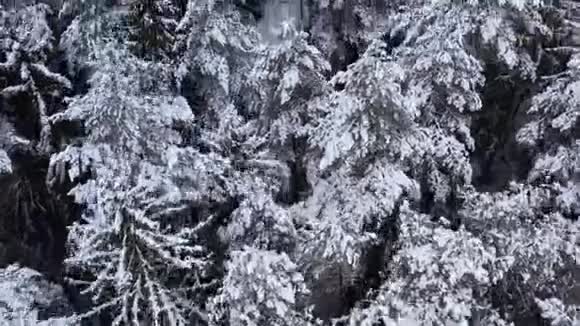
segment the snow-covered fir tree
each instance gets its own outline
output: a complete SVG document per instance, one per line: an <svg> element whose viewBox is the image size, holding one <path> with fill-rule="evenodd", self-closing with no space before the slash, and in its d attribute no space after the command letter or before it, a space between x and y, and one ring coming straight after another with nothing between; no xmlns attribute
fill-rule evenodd
<svg viewBox="0 0 580 326"><path fill-rule="evenodd" d="M175 39L175 35L178 22L178 11L172 0L132 0L130 6L129 21L130 29L129 40L136 55L144 58L153 59L163 59L171 56L172 49Z"/></svg>
<svg viewBox="0 0 580 326"><path fill-rule="evenodd" d="M209 185L186 169L179 175L181 159L193 169L200 154L175 147L181 143L180 133L175 128L192 120L191 111L183 98L172 95L166 86L166 67L160 64L147 63L133 56L119 44L108 43L94 48L95 72L90 81L91 86L87 94L72 99L67 110L51 117L52 122L80 121L89 131L82 146L69 145L52 158L48 182L63 182L67 180L77 184L70 192L78 203L86 206L81 221L73 225L69 232L69 246L72 255L65 261L73 274L83 276L90 275L89 280L80 280L84 293L89 293L96 306L78 318L83 318L103 311L112 314L112 324L135 323L167 323L173 325L187 325L190 311L202 314L186 300L189 291L200 285L206 265L207 254L197 240L197 233L203 230L204 220L183 219L185 213L198 196L206 196ZM186 271L191 277L191 282L173 284L171 275ZM79 178L84 174L91 175L84 183ZM192 188L188 191L181 187L188 183ZM111 291L113 296L102 294Z"/></svg>

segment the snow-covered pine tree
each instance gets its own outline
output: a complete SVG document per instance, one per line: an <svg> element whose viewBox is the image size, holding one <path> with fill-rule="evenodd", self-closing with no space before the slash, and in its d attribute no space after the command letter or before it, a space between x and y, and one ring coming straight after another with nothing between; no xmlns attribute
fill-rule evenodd
<svg viewBox="0 0 580 326"><path fill-rule="evenodd" d="M480 110L481 103L476 89L482 83L481 66L464 48L464 38L470 29L469 18L466 11L422 8L406 15L414 18L415 25L405 31L405 23L400 21L392 25L403 30L392 30L391 34L403 33L404 37L402 45L394 49L382 40L375 40L363 56L346 71L337 75L334 82L345 89L320 102L328 107L326 116L321 119L312 141L325 151L319 166L322 170L341 171L335 182L339 184L351 179L343 191L353 191L352 183L367 184L359 180L379 175L385 178L392 177L395 184L404 185L386 202L382 193L376 200L366 200L369 209L358 209L347 215L359 216L356 229L362 230L363 226L373 214L387 215L404 189L411 192L413 182L410 177L421 183L424 194L436 196L435 200L444 202L457 191L457 186L471 183L471 169L468 159L468 150L473 148L473 141L469 134L469 119L464 112ZM369 202L375 202L386 210L373 213ZM322 195L328 196L328 190L321 190ZM421 28L421 24L429 24L429 28ZM447 36L445 41L438 39L442 35ZM399 19L403 21L407 18L403 15ZM363 194L368 191L361 188ZM328 200L316 200L322 203Z"/></svg>
<svg viewBox="0 0 580 326"><path fill-rule="evenodd" d="M2 28L1 36L3 40L1 44L0 52L5 60L0 65L0 74L5 82L0 92L5 104L22 98L31 111L27 117L23 112L15 111L16 118L22 120L36 119L39 131L36 135L35 128L30 126L23 126L22 130L36 146L35 150L44 155L49 155L52 150L52 130L47 117L59 108L58 104L72 86L70 81L63 76L49 69L49 59L54 49L54 36L48 20L52 12L50 6L43 4L39 4L19 9L13 9L9 11L0 11L0 24ZM14 105L14 101L4 109L9 110Z"/></svg>
<svg viewBox="0 0 580 326"><path fill-rule="evenodd" d="M541 208L549 199L549 190L514 184L510 191L494 194L474 194L466 199L465 209L460 212L464 223L458 231L451 231L451 221L445 219L435 223L427 216L416 213L407 206L401 210L401 231L399 241L401 247L393 259L389 280L379 289L375 299L369 307L355 309L349 317L350 323L361 324L381 321L394 324L408 322L413 325L450 324L511 325L533 314L536 308L536 301L551 297L555 300L569 299L573 292L574 274L577 267L574 262L579 252L577 245L578 224L565 220L559 212L548 214L540 220ZM561 304L564 310L570 312L574 305Z"/></svg>
<svg viewBox="0 0 580 326"><path fill-rule="evenodd" d="M60 74L55 59L58 55L54 44L58 34L53 32L55 20L52 9L47 4L33 4L26 6L18 6L5 10L0 8L0 83L1 147L10 159L11 175L1 179L0 188L7 189L0 198L0 207L4 213L0 222L0 231L3 235L4 263L19 262L23 265L56 275L60 273L62 242L67 204L48 192L44 178L48 159L54 148L55 132L49 122L48 116L62 109L64 105L63 97L71 91L72 84L67 78Z"/></svg>
<svg viewBox="0 0 580 326"><path fill-rule="evenodd" d="M577 257L580 252L576 244L578 240L578 223L564 219L563 210L549 208L554 199L551 189L541 186L512 184L509 190L494 194L474 194L467 198L465 209L462 213L465 229L480 238L488 248L496 254L497 262L489 270L495 281L485 294L492 306L501 307L498 314L507 321L517 321L534 314L537 308L535 298L543 299L552 297L567 300L573 292L574 276L578 268Z"/></svg>
<svg viewBox="0 0 580 326"><path fill-rule="evenodd" d="M560 300L556 298L550 298L542 300L538 299L537 298L536 302L541 311L541 315L544 319L549 321L551 326L562 325L569 325L576 326L580 321L580 306L576 305L566 305Z"/></svg>
<svg viewBox="0 0 580 326"><path fill-rule="evenodd" d="M129 28L129 39L133 52L138 56L147 59L164 60L171 59L176 36L176 30L178 23L178 9L175 5L173 0L132 0L130 3L128 20Z"/></svg>
<svg viewBox="0 0 580 326"><path fill-rule="evenodd" d="M458 197L459 193L469 197L472 171L469 156L476 144L470 134L470 113L481 109L480 89L483 85L483 68L472 50L474 37L481 23L479 12L468 6L450 6L446 5L420 6L396 16L387 23L390 35L371 44L367 52L344 73L339 73L334 81L340 81L344 90L331 96L352 96L346 111L333 108L322 120L318 133L328 133L326 140L315 133L314 144L324 144L325 153L333 154L324 166L332 168L325 181L332 180L332 174L343 166L356 167L356 159L364 162L363 169L354 169L366 178L379 171L387 175L384 162L373 173L368 164L396 148L404 153L389 157L399 171L402 189L412 190L412 178L421 183L422 193L421 203L427 203L429 215L411 214L419 219L414 223L430 225L429 219L438 219L442 215L451 224L433 225L451 239L467 243L477 243L478 251L487 258L481 264L481 268L487 267L496 249L481 244L480 231L455 233L447 229L457 229L464 216L457 211L464 205ZM335 218L342 215L350 224L350 231L337 233L350 235L349 239L360 241L364 239L360 232L365 229L365 216L372 201L364 197L371 187L364 187L361 194L351 195L355 185L367 185L354 177L352 183L345 187L344 192L361 201L356 210L346 210L349 199L340 200L332 214L334 218L330 224L335 230L340 224ZM492 49L499 52L495 56L513 70L519 69L521 74L535 77L534 64L530 57L509 38L510 30L506 28L508 35L493 32L487 38L476 36L476 40L484 38ZM411 308L413 314L419 309L421 316L409 316L421 325L432 318L444 323L447 318L460 322L458 315L450 316L440 310L442 306L437 304L430 313L426 305ZM314 189L313 201L323 208L333 202L332 198L338 187L334 185L320 192L326 196L320 199ZM491 304L491 299L485 298L481 302L478 294L473 297L468 296L463 314L465 323L474 306ZM380 73L379 67L396 67L400 77L389 82L374 82L373 76L397 76L394 72ZM484 280L479 285L469 284L464 289L471 291L492 288L498 280ZM386 142L384 137L398 130L405 130L398 138L407 147ZM352 250L357 247L343 238L333 241L337 248ZM381 192L376 201L387 207L397 199L396 195L386 202L387 195ZM440 201L447 211L433 209L433 201ZM353 177L353 173L343 172L340 179L342 183ZM551 221L541 229L546 232L559 222ZM416 240L399 238L399 245L411 244ZM366 152L376 144L383 146L384 150ZM405 101L393 102L394 96L404 94ZM444 300L444 290L439 289L436 296ZM368 62L369 68L365 74L361 67ZM405 265L395 257L394 266ZM389 299L397 297L394 292L384 296ZM362 112L362 115L345 114L341 112ZM309 248L329 248L324 246L305 245ZM316 210L319 220L325 210ZM381 126L378 121L388 121L388 126ZM490 313L488 319L497 317L497 312ZM390 112L393 118L380 120ZM394 182L382 182L392 189ZM464 256L463 260L471 261L474 256ZM407 121L402 128L394 123ZM329 236L316 236L315 239L329 239ZM441 250L454 250L444 244ZM537 240L543 236L527 235ZM404 284L417 284L415 279ZM425 294L418 293L416 298L423 298ZM325 124L334 119L339 123ZM388 284L395 282L396 273ZM406 268L401 274L408 277ZM405 221L401 220L401 228L405 227ZM327 146L338 141L338 146ZM463 233L465 240L457 239ZM461 306L457 300L452 306ZM573 257L574 253L567 253L567 257ZM528 308L535 305L527 301ZM334 103L327 99L322 103ZM392 109L400 108L401 113ZM413 303L419 299L409 299ZM488 14L493 17L493 10Z"/></svg>
<svg viewBox="0 0 580 326"><path fill-rule="evenodd" d="M168 79L172 72L164 64L147 62L132 56L126 48L116 42L97 45L93 50L95 72L90 81L89 93L72 99L67 110L50 118L54 124L70 121L80 121L87 131L81 146L69 145L51 158L49 181L52 185L67 180L77 185L70 191L76 202L85 206L82 219L71 226L69 237L69 256L66 261L69 272L84 294L88 294L95 305L75 318L87 318L97 314L114 324L147 323L170 325L188 325L191 318L205 319L203 303L190 301L206 279L205 270L210 262L198 234L211 222L211 216L202 216L199 220L186 218L188 210L196 203L220 199L224 191L217 181L225 172L220 169L220 162L190 150L177 148L183 142L177 127L191 122L193 117L185 100L169 92ZM184 280L176 283L175 278Z"/></svg>
<svg viewBox="0 0 580 326"><path fill-rule="evenodd" d="M217 324L258 326L263 325L288 326L295 325L313 325L312 318L309 313L300 307L301 297L308 293L303 276L294 262L284 253L247 247L230 252L231 259L226 263L227 273L222 287L218 295L213 299L211 304L213 321L212 325Z"/></svg>
<svg viewBox="0 0 580 326"><path fill-rule="evenodd" d="M372 34L377 31L379 26L383 24L387 15L387 9L392 2L383 0L369 1L354 0L350 1L336 0L325 0L323 1L308 1L302 2L309 5L309 22L307 30L310 32L312 41L328 59L331 63L334 71L345 70L349 64L357 60L360 54L362 54L372 39ZM410 5L411 1L407 1L399 6L393 4L394 8Z"/></svg>
<svg viewBox="0 0 580 326"><path fill-rule="evenodd" d="M4 325L23 325L62 326L68 325L64 316L72 314L72 306L68 301L62 287L49 281L39 272L28 268L17 265L11 265L7 267L0 269L0 289L3 295L0 301L0 322Z"/></svg>
<svg viewBox="0 0 580 326"><path fill-rule="evenodd" d="M270 148L278 148L277 155L279 159L296 159L292 157L282 157L294 154L291 145L292 139L303 137L307 134L306 126L313 123L316 118L316 111L309 108L309 101L329 91L325 77L330 70L330 66L317 49L308 43L307 35L291 29L277 42L265 47L257 54L259 57L249 78L249 86L255 95L247 98L250 114L256 115L257 130L259 134L256 139L261 136ZM290 24L288 21L281 24Z"/></svg>
<svg viewBox="0 0 580 326"><path fill-rule="evenodd" d="M413 154L419 138L418 127L414 120L418 109L409 100L408 89L401 84L406 74L397 63L390 60L384 42L376 41L345 73L339 73L332 82L338 90L312 100L309 106L321 117L312 122L309 137L311 155L307 165L309 180L313 186L312 195L294 209L296 221L301 227L301 240L298 250L300 263L307 272L308 279L322 300L317 303L316 313L322 318L337 317L348 309L346 290L364 273L363 258L368 248L382 241L379 230L388 228L389 217L399 199L405 192L410 194L416 192L416 184L403 171L404 162ZM326 309L322 293L336 298L332 308Z"/></svg>
<svg viewBox="0 0 580 326"><path fill-rule="evenodd" d="M258 158L242 160L233 164L237 169L233 191L239 202L238 207L229 215L228 223L220 232L222 239L228 246L228 260L224 262L225 272L223 282L217 294L211 299L210 314L211 325L223 323L231 325L259 325L263 324L276 325L308 325L312 318L309 312L306 298L308 293L307 287L298 265L294 262L297 239L297 233L294 221L286 208L276 201L276 194L283 191L288 178L286 165L275 159Z"/></svg>
<svg viewBox="0 0 580 326"><path fill-rule="evenodd" d="M59 48L64 54L67 65L68 75L76 77L85 68L88 61L92 44L98 42L102 38L112 37L110 25L116 25L118 19L112 19L113 17L103 1L87 0L78 1L72 0L68 0L63 2L59 15L59 19L64 22L69 22L60 37Z"/></svg>
<svg viewBox="0 0 580 326"><path fill-rule="evenodd" d="M258 35L255 28L243 20L236 6L232 2L198 1L190 0L185 14L179 23L177 49L179 64L177 72L177 82L181 87L181 92L188 100L196 115L195 132L198 137L194 140L198 146L229 156L236 152L242 131L238 128L244 125L244 108L240 104L243 96L242 91L252 67L252 63L255 58L254 49L258 41Z"/></svg>
<svg viewBox="0 0 580 326"><path fill-rule="evenodd" d="M390 278L378 291L375 301L367 308L354 310L349 320L351 324L370 324L381 321L389 325L407 322L413 325L464 325L469 319L475 307L485 304L479 296L492 281L486 267L494 262L494 252L487 250L481 240L464 230L452 231L449 225L443 226L429 221L429 217L412 211L404 204L400 216L401 221L399 239L401 246L391 262Z"/></svg>
<svg viewBox="0 0 580 326"><path fill-rule="evenodd" d="M422 199L422 209L438 217L445 214L448 219L453 212L444 212L437 208L445 206L452 211L458 200L462 187L471 183L472 170L469 160L469 153L475 149L474 141L470 134L470 114L481 109L481 100L478 92L484 81L481 64L468 50L467 38L474 29L473 12L467 8L457 7L427 7L413 9L393 17L390 23L389 39L398 38L403 39L397 47L391 49L393 58L407 74L404 83L411 90L410 97L418 111L416 121L421 127L421 146L415 148L415 157L407 162L406 172L417 180L421 185Z"/></svg>
<svg viewBox="0 0 580 326"><path fill-rule="evenodd" d="M297 235L294 222L282 203L282 195L287 193L291 170L283 159L291 158L292 154L281 151L280 144L290 148L290 138L301 131L276 130L277 126L285 129L292 119L302 127L308 119L306 109L307 93L317 91L309 88L323 89L325 83L322 73L327 65L315 48L308 46L305 35L296 38L292 35L281 43L275 43L256 51L252 48L256 41L229 29L243 24L233 6L217 4L213 13L204 19L211 32L198 41L203 47L195 49L200 63L194 61L190 74L197 77L210 100L202 117L201 139L208 150L230 158L236 171L233 176L236 181L234 191L238 205L229 217L220 235L228 246L223 284L212 300L212 320L217 323L258 325L263 324L283 325L304 324L310 319L304 299L306 286L297 266L293 261ZM215 76L211 73L212 63L206 55L227 53L228 48L235 50L238 56L224 57L222 71L227 73ZM197 22L203 22L203 12L189 11L198 15ZM240 27L254 33L251 27ZM203 53L204 46L209 52Z"/></svg>
<svg viewBox="0 0 580 326"><path fill-rule="evenodd" d="M231 2L219 2L206 0L200 1L190 0L185 14L179 23L178 30L180 34L177 45L182 59L178 71L178 78L184 78L189 75L199 80L201 94L208 92L218 98L210 102L226 99L236 96L242 86L243 77L247 75L250 66L247 60L256 44L258 35L253 27L243 22L239 12Z"/></svg>
<svg viewBox="0 0 580 326"><path fill-rule="evenodd" d="M552 185L557 206L565 212L566 216L577 219L580 214L580 108L578 89L580 78L580 58L576 55L571 58L565 71L558 75L548 78L549 82L543 90L532 98L532 104L528 111L528 122L517 133L517 141L530 150L533 156L533 166L529 174L528 181L532 183L540 183Z"/></svg>

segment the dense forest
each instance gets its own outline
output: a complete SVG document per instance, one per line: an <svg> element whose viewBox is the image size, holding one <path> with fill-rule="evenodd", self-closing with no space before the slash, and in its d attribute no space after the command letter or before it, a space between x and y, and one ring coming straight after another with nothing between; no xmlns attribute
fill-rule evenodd
<svg viewBox="0 0 580 326"><path fill-rule="evenodd" d="M559 0L0 0L0 325L313 326L578 326L580 320L580 1Z"/></svg>

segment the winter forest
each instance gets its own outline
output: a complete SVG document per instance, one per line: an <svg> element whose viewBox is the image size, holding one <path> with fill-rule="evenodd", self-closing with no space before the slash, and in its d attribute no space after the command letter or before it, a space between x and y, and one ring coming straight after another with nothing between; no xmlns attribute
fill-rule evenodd
<svg viewBox="0 0 580 326"><path fill-rule="evenodd" d="M0 0L0 325L267 326L579 326L580 317L580 0L561 0Z"/></svg>

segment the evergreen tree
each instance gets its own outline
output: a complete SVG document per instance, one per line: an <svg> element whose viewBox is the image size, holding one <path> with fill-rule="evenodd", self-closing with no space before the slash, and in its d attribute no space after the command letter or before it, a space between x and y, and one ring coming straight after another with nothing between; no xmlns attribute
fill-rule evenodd
<svg viewBox="0 0 580 326"><path fill-rule="evenodd" d="M194 165L200 155L193 152L182 153L176 146L182 141L179 132L173 129L175 125L191 120L191 112L183 98L171 96L166 83L165 67L145 62L133 57L118 44L110 43L94 49L95 67L99 67L91 79L91 88L87 94L73 99L67 111L50 117L54 123L65 121L81 121L90 131L81 147L70 145L52 158L49 182L53 184L67 180L77 184L70 192L78 203L86 206L82 220L72 226L69 236L70 257L66 260L71 276L80 279L84 293L90 294L95 306L77 317L81 319L93 316L110 316L112 324L143 323L161 323L171 325L187 325L190 311L202 315L201 309L191 306L187 298L204 276L207 253L199 243L197 233L203 229L204 220L178 224L180 212L189 209L187 203L196 198L195 191L206 192L196 188L205 186L189 172L179 175L181 160ZM192 284L173 283L171 278L186 271L192 278ZM193 192L185 192L175 185L189 183ZM83 182L82 175L88 173L93 177ZM156 132L146 131L154 125Z"/></svg>
<svg viewBox="0 0 580 326"><path fill-rule="evenodd" d="M50 115L64 108L64 97L72 91L72 82L59 71L55 58L59 55L54 43L59 34L54 32L55 18L52 8L45 4L33 4L5 10L0 8L0 130L0 149L6 153L4 171L10 170L10 175L5 175L0 181L0 187L7 190L0 198L0 206L4 212L0 224L0 230L3 239L0 245L5 254L1 261L8 263L18 262L29 267L38 269L58 277L61 271L62 244L61 239L65 237L64 225L68 209L66 200L62 201L48 191L44 180L48 159L55 149L57 133L49 120Z"/></svg>
<svg viewBox="0 0 580 326"><path fill-rule="evenodd" d="M132 50L138 56L150 60L161 60L171 58L177 25L178 13L178 9L172 0L133 0L130 2L129 15L129 40Z"/></svg>
<svg viewBox="0 0 580 326"><path fill-rule="evenodd" d="M0 322L5 325L31 324L49 326L49 325L62 326L68 325L63 317L73 313L72 308L66 297L62 287L49 281L40 273L32 269L16 265L11 265L7 267L0 269L0 289L3 294L2 299L0 299L1 306L0 311Z"/></svg>
<svg viewBox="0 0 580 326"><path fill-rule="evenodd" d="M212 315L216 323L224 322L229 325L261 325L265 324L278 326L289 325L313 325L309 322L310 317L307 311L300 311L300 298L308 292L302 276L295 265L286 254L246 247L231 253L232 258L226 265L227 273L224 280L224 284L219 293L212 301Z"/></svg>
<svg viewBox="0 0 580 326"><path fill-rule="evenodd" d="M259 133L255 138L264 137L264 142L273 145L280 145L280 154L286 155L291 154L291 140L302 137L308 133L307 126L312 124L316 119L316 111L310 107L308 102L330 90L325 79L325 75L330 69L329 64L315 47L308 44L306 34L290 34L285 38L287 39L264 48L260 54L260 58L256 63L248 81L249 87L254 95L246 99L250 112L256 114ZM289 125L293 127L288 130Z"/></svg>
<svg viewBox="0 0 580 326"><path fill-rule="evenodd" d="M560 75L554 76L545 89L532 98L532 104L528 111L529 121L516 133L517 141L533 152L533 166L528 177L529 182L548 184L553 188L556 205L560 207L568 217L577 219L580 213L580 154L580 113L577 89L579 66L579 57L574 55L568 63L568 69Z"/></svg>
<svg viewBox="0 0 580 326"><path fill-rule="evenodd" d="M69 22L60 37L59 48L64 53L69 75L75 77L84 82L80 77L87 66L93 45L100 42L104 39L110 39L125 40L126 36L126 28L122 27L126 24L122 15L116 15L114 10L111 10L111 2L92 0L68 0L63 2L59 15L61 21Z"/></svg>
<svg viewBox="0 0 580 326"><path fill-rule="evenodd" d="M48 103L61 101L65 94L72 86L70 81L65 77L52 71L47 67L49 59L54 49L54 36L49 23L49 16L52 12L48 5L41 4L24 8L19 10L5 11L0 12L0 23L3 27L2 46L0 50L5 61L0 64L0 72L5 82L0 93L4 100L14 100L19 97L26 97L32 107L33 113L37 119L40 131L38 135L33 136L36 146L36 150L44 155L49 155L52 150L52 129L48 121L48 116L58 108L50 107Z"/></svg>

